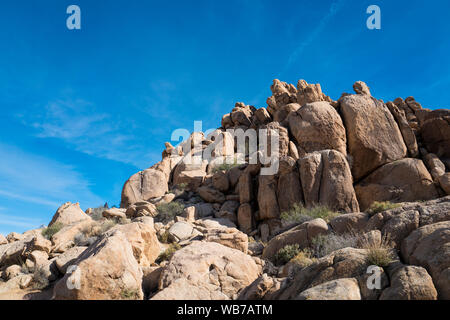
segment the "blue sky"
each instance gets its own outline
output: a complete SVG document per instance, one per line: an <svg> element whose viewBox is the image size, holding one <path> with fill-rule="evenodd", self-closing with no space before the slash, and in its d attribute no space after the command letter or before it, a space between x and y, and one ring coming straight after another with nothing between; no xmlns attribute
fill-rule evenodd
<svg viewBox="0 0 450 320"><path fill-rule="evenodd" d="M164 142L170 140L171 131L181 127L193 130L193 120L202 120L205 129L220 126L221 115L230 111L238 100L261 108L270 94L271 81L275 78L296 84L298 78L321 84L325 93L336 99L344 92L351 92L353 83L358 80L367 81L373 95L386 101L412 95L427 108L448 108L450 104L450 44L449 1L306 1L194 0L190 1L92 0L2 1L0 8L0 109L0 233L20 232L48 223L59 205L65 201L80 202L83 209L105 203L119 204L122 185L130 175L159 161ZM73 3L81 7L83 28L74 32L66 28L66 8ZM381 7L382 30L366 29L366 8L373 3Z"/></svg>

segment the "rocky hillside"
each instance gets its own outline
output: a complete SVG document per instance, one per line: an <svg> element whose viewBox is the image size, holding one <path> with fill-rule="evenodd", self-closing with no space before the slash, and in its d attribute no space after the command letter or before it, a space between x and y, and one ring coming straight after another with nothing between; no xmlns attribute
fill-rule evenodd
<svg viewBox="0 0 450 320"><path fill-rule="evenodd" d="M450 299L450 109L432 110L423 108L413 97L386 102L373 98L366 84L359 81L353 85L355 94L344 93L337 102L323 93L319 84L309 84L300 79L297 86L274 80L266 109L239 103L221 119L221 127L208 136L196 131L186 141L175 147L167 142L160 162L132 176L124 183L120 208L92 208L83 213L78 204L66 203L59 208L47 228L0 237L0 298L61 299L347 299L353 300L396 299ZM253 150L230 133L229 129L262 132L268 136L276 134L278 144L269 143L267 151ZM262 173L270 164L256 159L269 154L275 157L278 170L272 174ZM213 157L201 157L209 149Z"/></svg>

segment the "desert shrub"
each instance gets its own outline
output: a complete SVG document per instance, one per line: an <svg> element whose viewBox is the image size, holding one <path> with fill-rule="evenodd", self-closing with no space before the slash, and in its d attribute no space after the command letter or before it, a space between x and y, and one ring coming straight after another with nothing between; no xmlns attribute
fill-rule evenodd
<svg viewBox="0 0 450 320"><path fill-rule="evenodd" d="M313 239L312 238L311 245L312 255L316 258L320 258L325 256L329 254L334 251L345 248L350 247L357 247L359 238L357 235L349 234L350 233L339 235L335 233L330 233L323 235L319 235Z"/></svg>
<svg viewBox="0 0 450 320"><path fill-rule="evenodd" d="M103 219L103 211L107 210L105 209L108 209L103 206L99 206L101 207L93 208L92 210L92 214L91 212L90 216L93 220L98 221Z"/></svg>
<svg viewBox="0 0 450 320"><path fill-rule="evenodd" d="M169 243L169 238L170 234L168 230L167 230L161 235L158 234L158 240L162 243L167 243L165 244Z"/></svg>
<svg viewBox="0 0 450 320"><path fill-rule="evenodd" d="M275 254L273 261L276 265L283 265L290 261L292 259L300 252L300 248L298 244L294 244L292 245L286 245Z"/></svg>
<svg viewBox="0 0 450 320"><path fill-rule="evenodd" d="M177 250L181 249L181 246L177 243L172 243L174 244L170 244L170 245L165 251L160 254L156 260L156 263L161 263L161 262L170 260L174 254Z"/></svg>
<svg viewBox="0 0 450 320"><path fill-rule="evenodd" d="M304 268L310 265L316 261L317 259L313 257L313 254L311 250L307 248L302 250L292 259L290 261L298 265L302 268Z"/></svg>
<svg viewBox="0 0 450 320"><path fill-rule="evenodd" d="M182 214L184 209L184 205L179 202L175 201L172 202L159 204L157 207L157 211L158 213L156 217L155 217L158 222L168 222L175 218L175 216L181 215Z"/></svg>
<svg viewBox="0 0 450 320"><path fill-rule="evenodd" d="M188 183L180 183L176 185L175 188L179 189L180 190L184 190L188 187Z"/></svg>
<svg viewBox="0 0 450 320"><path fill-rule="evenodd" d="M375 265L381 267L385 267L389 265L394 259L393 249L393 245L391 244L389 235L385 235L379 243L374 242L370 242L365 238L360 239L360 247L364 249L368 250L366 260L369 265Z"/></svg>
<svg viewBox="0 0 450 320"><path fill-rule="evenodd" d="M215 173L221 171L226 171L230 170L235 167L242 165L240 164L239 164L237 159L235 156L233 163L230 164L226 162L218 166L213 168L212 173Z"/></svg>
<svg viewBox="0 0 450 320"><path fill-rule="evenodd" d="M300 204L294 204L290 210L286 211L281 214L281 218L284 222L289 223L301 223L318 218L321 218L327 222L328 222L333 218L339 215L339 213L334 212L325 206L316 206L312 208L306 208Z"/></svg>
<svg viewBox="0 0 450 320"><path fill-rule="evenodd" d="M136 289L123 289L121 292L121 298L127 300L134 300L139 299L139 291Z"/></svg>
<svg viewBox="0 0 450 320"><path fill-rule="evenodd" d="M367 262L370 265L375 265L381 267L385 267L389 265L393 260L393 258L392 249L387 248L383 248L379 247L381 248L374 248L368 249Z"/></svg>
<svg viewBox="0 0 450 320"><path fill-rule="evenodd" d="M51 239L53 235L54 235L61 230L64 226L62 223L58 222L57 222L52 225L48 227L43 229L41 233L42 233L43 236L49 240Z"/></svg>
<svg viewBox="0 0 450 320"><path fill-rule="evenodd" d="M398 204L392 203L388 201L382 202L374 201L376 202L373 202L369 209L367 211L368 214L371 215L371 216L381 212L399 207L400 207L400 204Z"/></svg>
<svg viewBox="0 0 450 320"><path fill-rule="evenodd" d="M112 220L106 220L102 221L96 221L86 226L82 229L81 228L81 233L88 237L94 237L102 235L104 233L109 230L117 224L116 221Z"/></svg>
<svg viewBox="0 0 450 320"><path fill-rule="evenodd" d="M84 246L93 244L99 236L103 234L109 230L117 224L117 222L113 220L104 220L102 221L94 221L88 225L87 225L80 230L80 233L75 236L74 241L77 246Z"/></svg>
<svg viewBox="0 0 450 320"><path fill-rule="evenodd" d="M49 285L49 281L47 277L47 273L44 268L43 266L38 266L37 268L36 266L33 276L33 288L41 290L47 288Z"/></svg>

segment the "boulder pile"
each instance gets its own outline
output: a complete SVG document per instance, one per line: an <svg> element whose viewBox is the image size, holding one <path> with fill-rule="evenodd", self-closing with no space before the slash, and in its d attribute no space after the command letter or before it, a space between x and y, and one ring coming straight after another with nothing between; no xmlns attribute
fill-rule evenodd
<svg viewBox="0 0 450 320"><path fill-rule="evenodd" d="M450 109L431 110L423 108L413 97L386 102L373 97L368 86L360 80L354 84L354 94L344 93L336 102L324 94L320 85L300 80L296 86L274 79L266 107L258 108L239 102L221 120L221 127L207 135L196 131L176 147L167 142L160 162L131 176L123 186L120 208L99 208L82 211L78 203L65 203L57 211L47 227L18 234L0 235L0 299L18 291L27 296L47 292L50 299L220 299L383 300L450 299ZM266 139L265 149L255 149L235 132L240 132L250 139L254 136L259 145ZM267 171L274 163L276 171Z"/></svg>

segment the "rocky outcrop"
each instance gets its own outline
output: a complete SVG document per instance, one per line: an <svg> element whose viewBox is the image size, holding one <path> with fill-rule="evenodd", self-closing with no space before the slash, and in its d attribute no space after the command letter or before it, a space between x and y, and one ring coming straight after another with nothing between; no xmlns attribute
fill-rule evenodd
<svg viewBox="0 0 450 320"><path fill-rule="evenodd" d="M146 201L150 199L162 196L168 191L168 183L166 175L162 172L158 170L152 169L148 169L137 173L130 177L123 187L122 194L121 207L126 208L130 205L142 201Z"/></svg>
<svg viewBox="0 0 450 320"><path fill-rule="evenodd" d="M424 226L416 230L403 240L401 247L401 253L403 258L406 263L425 267L433 279L434 284L439 294L439 298L449 300L450 296L449 278L450 274L450 221L446 221Z"/></svg>
<svg viewBox="0 0 450 320"><path fill-rule="evenodd" d="M360 210L353 186L352 176L346 159L340 152L332 150L325 150L320 152L315 152L307 155L299 160L300 174L305 203L306 207L312 207L318 204L328 206L331 210L347 212L356 212Z"/></svg>
<svg viewBox="0 0 450 320"><path fill-rule="evenodd" d="M352 170L353 178L357 181L369 174L379 167L390 162L404 158L407 150L401 133L398 126L388 108L381 102L367 95L348 95L340 98L340 108L347 134L348 148L349 153L352 158Z"/></svg>
<svg viewBox="0 0 450 320"><path fill-rule="evenodd" d="M306 290L299 294L297 298L299 300L361 300L361 296L360 291L357 280L353 278L348 279L342 278L344 279L339 279L330 281L316 286Z"/></svg>
<svg viewBox="0 0 450 320"><path fill-rule="evenodd" d="M413 266L406 266L396 269L390 278L390 286L383 291L380 297L380 300L437 300L437 292L430 276L424 268Z"/></svg>
<svg viewBox="0 0 450 320"><path fill-rule="evenodd" d="M211 242L199 242L197 241L176 252L162 273L160 281L160 291L151 299L158 300L169 300L188 299L201 300L210 299L227 300L237 297L239 291L251 284L261 273L261 267L256 264L254 260L240 251L226 247L217 243Z"/></svg>
<svg viewBox="0 0 450 320"><path fill-rule="evenodd" d="M304 223L285 232L278 235L271 239L265 247L261 258L271 260L279 250L288 245L298 244L302 248L308 247L312 239L317 236L323 234L327 234L329 230L327 223L321 219L316 219Z"/></svg>
<svg viewBox="0 0 450 320"><path fill-rule="evenodd" d="M296 86L274 79L266 107L259 108L240 102L222 118L222 127L208 133L194 132L176 147L166 142L161 161L147 169L135 174L124 184L120 208L101 207L83 212L78 204L65 203L58 209L48 227L0 236L0 300L5 293L37 291L41 294L52 292L55 299L244 299L260 300L283 299L328 300L423 300L450 299L449 283L450 267L450 199L450 195L449 110L426 110L412 96L386 103L373 97L368 86L360 80L352 86L356 94L343 94L337 103L324 94L320 85L300 80ZM377 272L380 286L374 289L368 285L373 270ZM256 130L257 150L250 144ZM246 137L245 141L238 135L247 129Z"/></svg>
<svg viewBox="0 0 450 320"><path fill-rule="evenodd" d="M340 116L335 109L327 102L313 102L305 105L289 116L289 128L296 140L298 149L300 156L304 155L307 153L329 149L336 150L345 155L347 154L346 139L346 132Z"/></svg>
<svg viewBox="0 0 450 320"><path fill-rule="evenodd" d="M142 278L142 271L138 263L134 257L132 247L125 236L121 231L117 230L103 236L94 244L87 249L75 262L76 269L72 270L72 273L68 273L55 285L53 298L59 300L98 300L113 299L117 300L128 299L142 299L143 295L141 286Z"/></svg>
<svg viewBox="0 0 450 320"><path fill-rule="evenodd" d="M403 202L419 200L430 200L438 197L438 193L432 179L430 174L421 160L408 158L396 161L385 165L375 171L366 178L355 185L355 189L358 200L362 210L366 210L374 201L380 201Z"/></svg>
<svg viewBox="0 0 450 320"><path fill-rule="evenodd" d="M450 158L450 110L445 109L441 109L428 112L421 121L422 123L420 132L426 146L429 151L434 153L441 157Z"/></svg>
<svg viewBox="0 0 450 320"><path fill-rule="evenodd" d="M92 220L84 211L82 211L78 203L73 204L68 202L59 207L49 224L51 226L56 223L64 225L68 225L76 223L85 220Z"/></svg>

